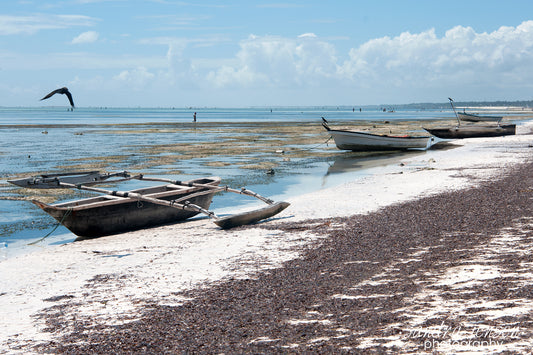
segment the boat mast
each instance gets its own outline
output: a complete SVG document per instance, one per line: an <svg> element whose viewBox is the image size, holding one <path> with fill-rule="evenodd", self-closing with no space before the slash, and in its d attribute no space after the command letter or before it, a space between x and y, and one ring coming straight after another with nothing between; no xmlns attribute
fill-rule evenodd
<svg viewBox="0 0 533 355"><path fill-rule="evenodd" d="M448 99L449 99L451 106L454 112L458 122L458 128L460 125L460 121L455 109L453 103L453 99L449 97Z"/></svg>

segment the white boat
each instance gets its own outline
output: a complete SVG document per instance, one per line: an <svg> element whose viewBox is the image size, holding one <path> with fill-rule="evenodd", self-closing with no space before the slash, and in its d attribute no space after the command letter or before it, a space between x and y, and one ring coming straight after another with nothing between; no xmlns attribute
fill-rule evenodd
<svg viewBox="0 0 533 355"><path fill-rule="evenodd" d="M328 126L328 122L323 118L323 126L333 138L337 147L342 150L361 151L395 150L418 149L422 149L427 148L431 136L389 135L380 135L362 132L332 129Z"/></svg>
<svg viewBox="0 0 533 355"><path fill-rule="evenodd" d="M503 116L487 116L474 114L470 114L465 112L462 113L458 112L457 113L458 116L461 121L476 122L499 122L502 120Z"/></svg>

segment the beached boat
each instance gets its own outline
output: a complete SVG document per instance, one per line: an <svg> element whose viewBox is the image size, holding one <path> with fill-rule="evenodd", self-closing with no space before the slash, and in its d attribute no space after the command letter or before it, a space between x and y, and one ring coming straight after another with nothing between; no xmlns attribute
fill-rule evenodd
<svg viewBox="0 0 533 355"><path fill-rule="evenodd" d="M172 180L138 175L131 175L127 172L111 174L103 174L96 172L77 173L49 174L7 181L13 184L27 188L73 188L102 193L102 196L49 205L36 200L31 201L82 239L93 238L183 221L196 215L202 213L213 219L215 224L224 229L257 222L277 214L290 205L286 202L275 202L244 188L237 190L224 186L218 186L221 181L219 177L208 177L185 181ZM269 205L256 210L220 217L208 209L216 192L232 192L257 198ZM120 182L132 179L162 182L167 184L128 191L112 191L90 186L104 182ZM111 177L122 177L122 179L107 181Z"/></svg>
<svg viewBox="0 0 533 355"><path fill-rule="evenodd" d="M174 208L142 200L132 197L123 198L112 194L51 205L36 200L32 202L60 222L67 228L81 239L92 238L109 235L183 221L196 215L201 212ZM140 194L146 197L169 201L175 200L187 201L208 210L216 191L203 188L181 186L170 184L166 184L153 187L138 189L130 192ZM220 182L220 177L191 180L190 182L217 186ZM208 193L196 195L204 191Z"/></svg>
<svg viewBox="0 0 533 355"><path fill-rule="evenodd" d="M453 127L439 128L424 128L426 131L435 136L442 139L456 139L469 138L490 137L494 137L510 135L514 135L516 132L516 124L509 124L507 125L466 125Z"/></svg>
<svg viewBox="0 0 533 355"><path fill-rule="evenodd" d="M503 118L503 116L490 116L484 115L470 114L465 112L461 113L462 112L457 112L458 117L461 121L474 122L500 122Z"/></svg>
<svg viewBox="0 0 533 355"><path fill-rule="evenodd" d="M414 149L421 149L426 148L431 137L427 136L391 135L380 135L362 132L343 130L330 129L327 121L323 118L323 126L333 138L337 147L342 150L361 151L399 150Z"/></svg>
<svg viewBox="0 0 533 355"><path fill-rule="evenodd" d="M457 112L454 107L452 98L448 98L457 119L457 126L453 127L435 128L423 128L428 132L436 137L443 139L458 139L469 138L490 137L494 137L510 135L514 135L516 132L516 125L514 124L500 125L499 122L495 125L472 124L462 125L460 115L466 115ZM488 116L475 116L477 117L490 117ZM474 116L476 115L469 115Z"/></svg>

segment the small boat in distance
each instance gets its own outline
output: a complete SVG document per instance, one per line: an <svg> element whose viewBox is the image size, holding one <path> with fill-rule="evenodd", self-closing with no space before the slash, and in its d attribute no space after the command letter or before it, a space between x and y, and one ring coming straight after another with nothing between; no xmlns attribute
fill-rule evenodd
<svg viewBox="0 0 533 355"><path fill-rule="evenodd" d="M461 121L472 122L499 122L502 120L503 116L488 116L484 115L470 114L465 112L461 113L462 112L457 112L458 117Z"/></svg>
<svg viewBox="0 0 533 355"><path fill-rule="evenodd" d="M422 149L427 148L431 136L388 135L382 135L352 131L331 129L328 124L328 121L322 117L323 122L322 123L323 126L333 138L338 149L356 151L374 151L395 150L418 149Z"/></svg>

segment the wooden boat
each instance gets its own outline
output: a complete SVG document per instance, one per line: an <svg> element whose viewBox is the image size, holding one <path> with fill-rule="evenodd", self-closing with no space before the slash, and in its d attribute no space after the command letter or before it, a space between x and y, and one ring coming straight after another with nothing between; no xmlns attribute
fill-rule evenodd
<svg viewBox="0 0 533 355"><path fill-rule="evenodd" d="M110 194L96 197L51 205L35 200L31 201L53 217L81 239L92 238L109 235L183 221L196 215L201 212L173 208L171 207L140 200L134 197L125 198L116 196ZM209 208L216 191L203 188L181 186L170 184L134 190L130 192L140 194L146 197L169 201L176 200L186 200L205 209ZM191 182L217 186L220 182L220 177L191 180ZM209 192L198 196L194 194L203 191Z"/></svg>
<svg viewBox="0 0 533 355"><path fill-rule="evenodd" d="M404 135L400 136L392 135L380 135L362 132L343 130L330 129L327 121L323 118L323 126L333 138L338 149L356 151L370 151L393 150L420 149L426 148L431 137L427 136L414 136Z"/></svg>
<svg viewBox="0 0 533 355"><path fill-rule="evenodd" d="M516 125L514 124L500 125L499 123L496 125L481 125L475 124L465 125L461 125L460 115L465 115L465 113L457 113L453 104L453 98L448 98L457 119L457 126L453 127L437 128L423 128L428 132L436 137L443 139L460 139L467 138L490 137L494 137L510 135L514 135L516 132ZM470 115L468 116L483 117L490 117L488 116L482 116Z"/></svg>
<svg viewBox="0 0 533 355"><path fill-rule="evenodd" d="M471 114L464 112L463 113L457 112L458 117L461 121L474 122L500 122L503 118L503 116L489 116L483 115Z"/></svg>
<svg viewBox="0 0 533 355"><path fill-rule="evenodd" d="M220 177L209 177L185 181L146 177L142 175L131 175L126 172L111 174L103 174L96 172L87 172L84 178L82 171L73 173L51 174L7 181L18 186L29 188L74 188L102 193L105 195L96 197L50 205L36 200L31 201L49 214L79 237L77 240L93 238L183 221L200 213L204 214L213 219L215 224L224 229L252 223L268 218L280 212L290 205L286 202L275 202L244 188L237 190L224 186L219 186ZM255 210L222 217L218 217L214 212L208 210L215 193L227 191L254 197L268 204L267 207ZM167 184L128 191L112 191L90 186L106 181L111 177L124 177L121 179L107 182L119 182L133 179L163 182Z"/></svg>
<svg viewBox="0 0 533 355"><path fill-rule="evenodd" d="M460 139L467 138L490 137L494 137L510 135L514 135L516 132L516 124L509 124L507 125L467 125L443 128L424 128L426 131L435 136L442 139Z"/></svg>

